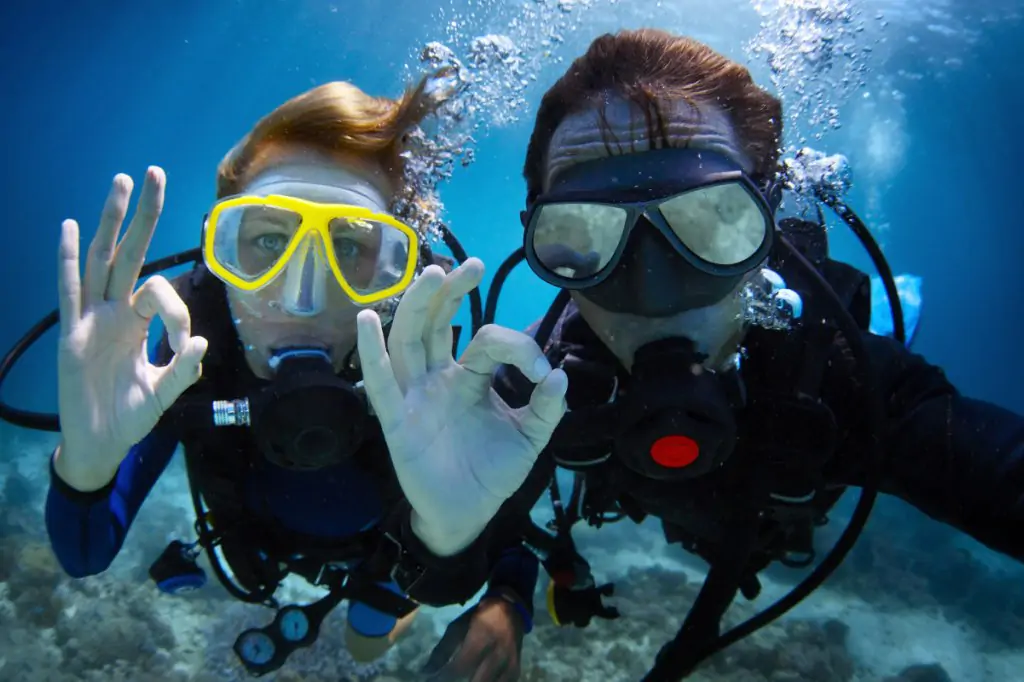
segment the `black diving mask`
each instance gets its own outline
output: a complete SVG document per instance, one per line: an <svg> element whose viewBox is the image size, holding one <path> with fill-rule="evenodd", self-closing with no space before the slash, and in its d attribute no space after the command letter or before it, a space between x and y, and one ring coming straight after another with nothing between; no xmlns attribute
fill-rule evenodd
<svg viewBox="0 0 1024 682"><path fill-rule="evenodd" d="M270 364L275 373L271 381L261 385L244 398L213 401L213 426L250 426L257 445L267 461L284 469L313 470L340 464L354 455L363 442L369 413L365 396L353 383L335 374L329 355L324 349L299 347L284 349L275 353Z"/></svg>
<svg viewBox="0 0 1024 682"><path fill-rule="evenodd" d="M522 216L525 229L524 246L526 259L536 274L555 287L577 291L605 310L659 318L717 303L734 290L747 274L764 262L772 246L777 198L772 186L759 187L735 161L714 152L690 149L663 149L604 158L575 165L556 177L550 189L531 203Z"/></svg>

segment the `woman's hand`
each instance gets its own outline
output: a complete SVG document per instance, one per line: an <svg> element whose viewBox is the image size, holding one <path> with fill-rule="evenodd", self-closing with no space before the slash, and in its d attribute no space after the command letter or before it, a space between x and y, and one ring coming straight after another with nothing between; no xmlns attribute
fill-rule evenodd
<svg viewBox="0 0 1024 682"><path fill-rule="evenodd" d="M151 431L167 408L199 378L207 341L191 335L189 310L165 278L152 277L136 290L139 274L164 202L165 174L159 167L149 168L137 209L120 243L117 239L128 209L133 183L126 174L115 177L87 257L84 280L80 277L79 226L73 219L63 222L59 256L60 336L58 358L59 412L62 438L54 465L59 476L73 488L95 491L110 482L130 448ZM148 329L155 315L163 320L175 356L167 367L156 367L147 358Z"/></svg>
<svg viewBox="0 0 1024 682"><path fill-rule="evenodd" d="M465 296L480 283L484 265L473 257L448 275L439 266L429 266L401 298L386 346L379 317L371 310L360 312L358 346L367 394L382 426L397 476L412 509L411 529L428 548L439 556L453 555L467 546L480 534L501 506L522 484L565 411L566 374L552 369L535 341L523 333L492 325L485 326L472 340L458 363L454 360L451 322ZM537 384L527 406L512 410L491 387L492 373L502 364L512 364Z"/></svg>

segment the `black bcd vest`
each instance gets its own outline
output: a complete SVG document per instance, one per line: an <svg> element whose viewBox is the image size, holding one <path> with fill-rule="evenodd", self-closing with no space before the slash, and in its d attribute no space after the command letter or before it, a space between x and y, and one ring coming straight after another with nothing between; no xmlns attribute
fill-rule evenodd
<svg viewBox="0 0 1024 682"><path fill-rule="evenodd" d="M380 541L380 532L375 529L345 540L334 540L301 535L283 528L270 515L246 507L244 483L252 469L268 466L246 427L183 428L177 424L162 422L158 428L170 429L183 447L189 483L197 516L197 530L204 545L218 547L242 592L224 584L237 597L269 595L288 572L297 572L312 581L325 563L348 563L370 557ZM199 396L232 399L242 396L246 389L263 382L248 369L243 348L232 322L224 286L200 264L171 282L190 310L192 333L206 337L210 343L203 364L203 377L184 394L184 398ZM384 510L392 509L402 497L379 429L374 430L355 457L378 483ZM165 364L172 355L165 335L158 348L157 364ZM214 567L222 583L227 579ZM264 601L254 596L250 601Z"/></svg>
<svg viewBox="0 0 1024 682"><path fill-rule="evenodd" d="M689 481L655 481L630 471L606 451L574 452L565 459L595 462L583 468L587 484L582 503L582 515L597 526L613 511L638 521L649 514L661 518L667 539L712 562L721 543L728 542L729 522L737 499L760 499L761 522L744 591L755 595L754 575L773 561L800 568L814 562L813 528L828 521L826 515L842 494L843 487L829 486L822 475L841 438L834 413L821 399L822 380L829 362L846 362L854 385L857 371L844 349L827 304L808 294L806 271L774 250L767 265L784 277L788 287L801 293L804 305L802 322L789 331L752 328L743 342L746 353L741 372L747 401L736 417L741 427L735 451L720 469ZM613 399L624 370L577 314L568 313L557 326L556 342L545 348L553 365L562 366L570 378L567 400L572 411L600 405ZM786 219L779 224L783 235L818 269L862 330L869 328L871 308L869 276L853 267L829 258L825 230L813 223Z"/></svg>

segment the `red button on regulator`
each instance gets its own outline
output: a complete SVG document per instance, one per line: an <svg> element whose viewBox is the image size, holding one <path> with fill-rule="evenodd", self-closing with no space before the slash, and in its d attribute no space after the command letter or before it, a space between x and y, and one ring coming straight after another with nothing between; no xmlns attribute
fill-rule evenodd
<svg viewBox="0 0 1024 682"><path fill-rule="evenodd" d="M660 438L651 446L650 455L656 463L667 468L681 468L691 465L699 458L699 445L693 440L683 435L672 435Z"/></svg>

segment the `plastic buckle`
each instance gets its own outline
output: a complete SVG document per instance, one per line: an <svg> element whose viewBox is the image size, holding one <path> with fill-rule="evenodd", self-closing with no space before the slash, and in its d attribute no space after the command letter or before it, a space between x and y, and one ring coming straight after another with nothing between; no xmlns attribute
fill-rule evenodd
<svg viewBox="0 0 1024 682"><path fill-rule="evenodd" d="M426 567L422 565L405 549L400 540L389 531L382 533L384 539L390 542L394 549L396 555L391 561L392 566L388 576L398 585L401 590L407 594L418 584L426 571Z"/></svg>

